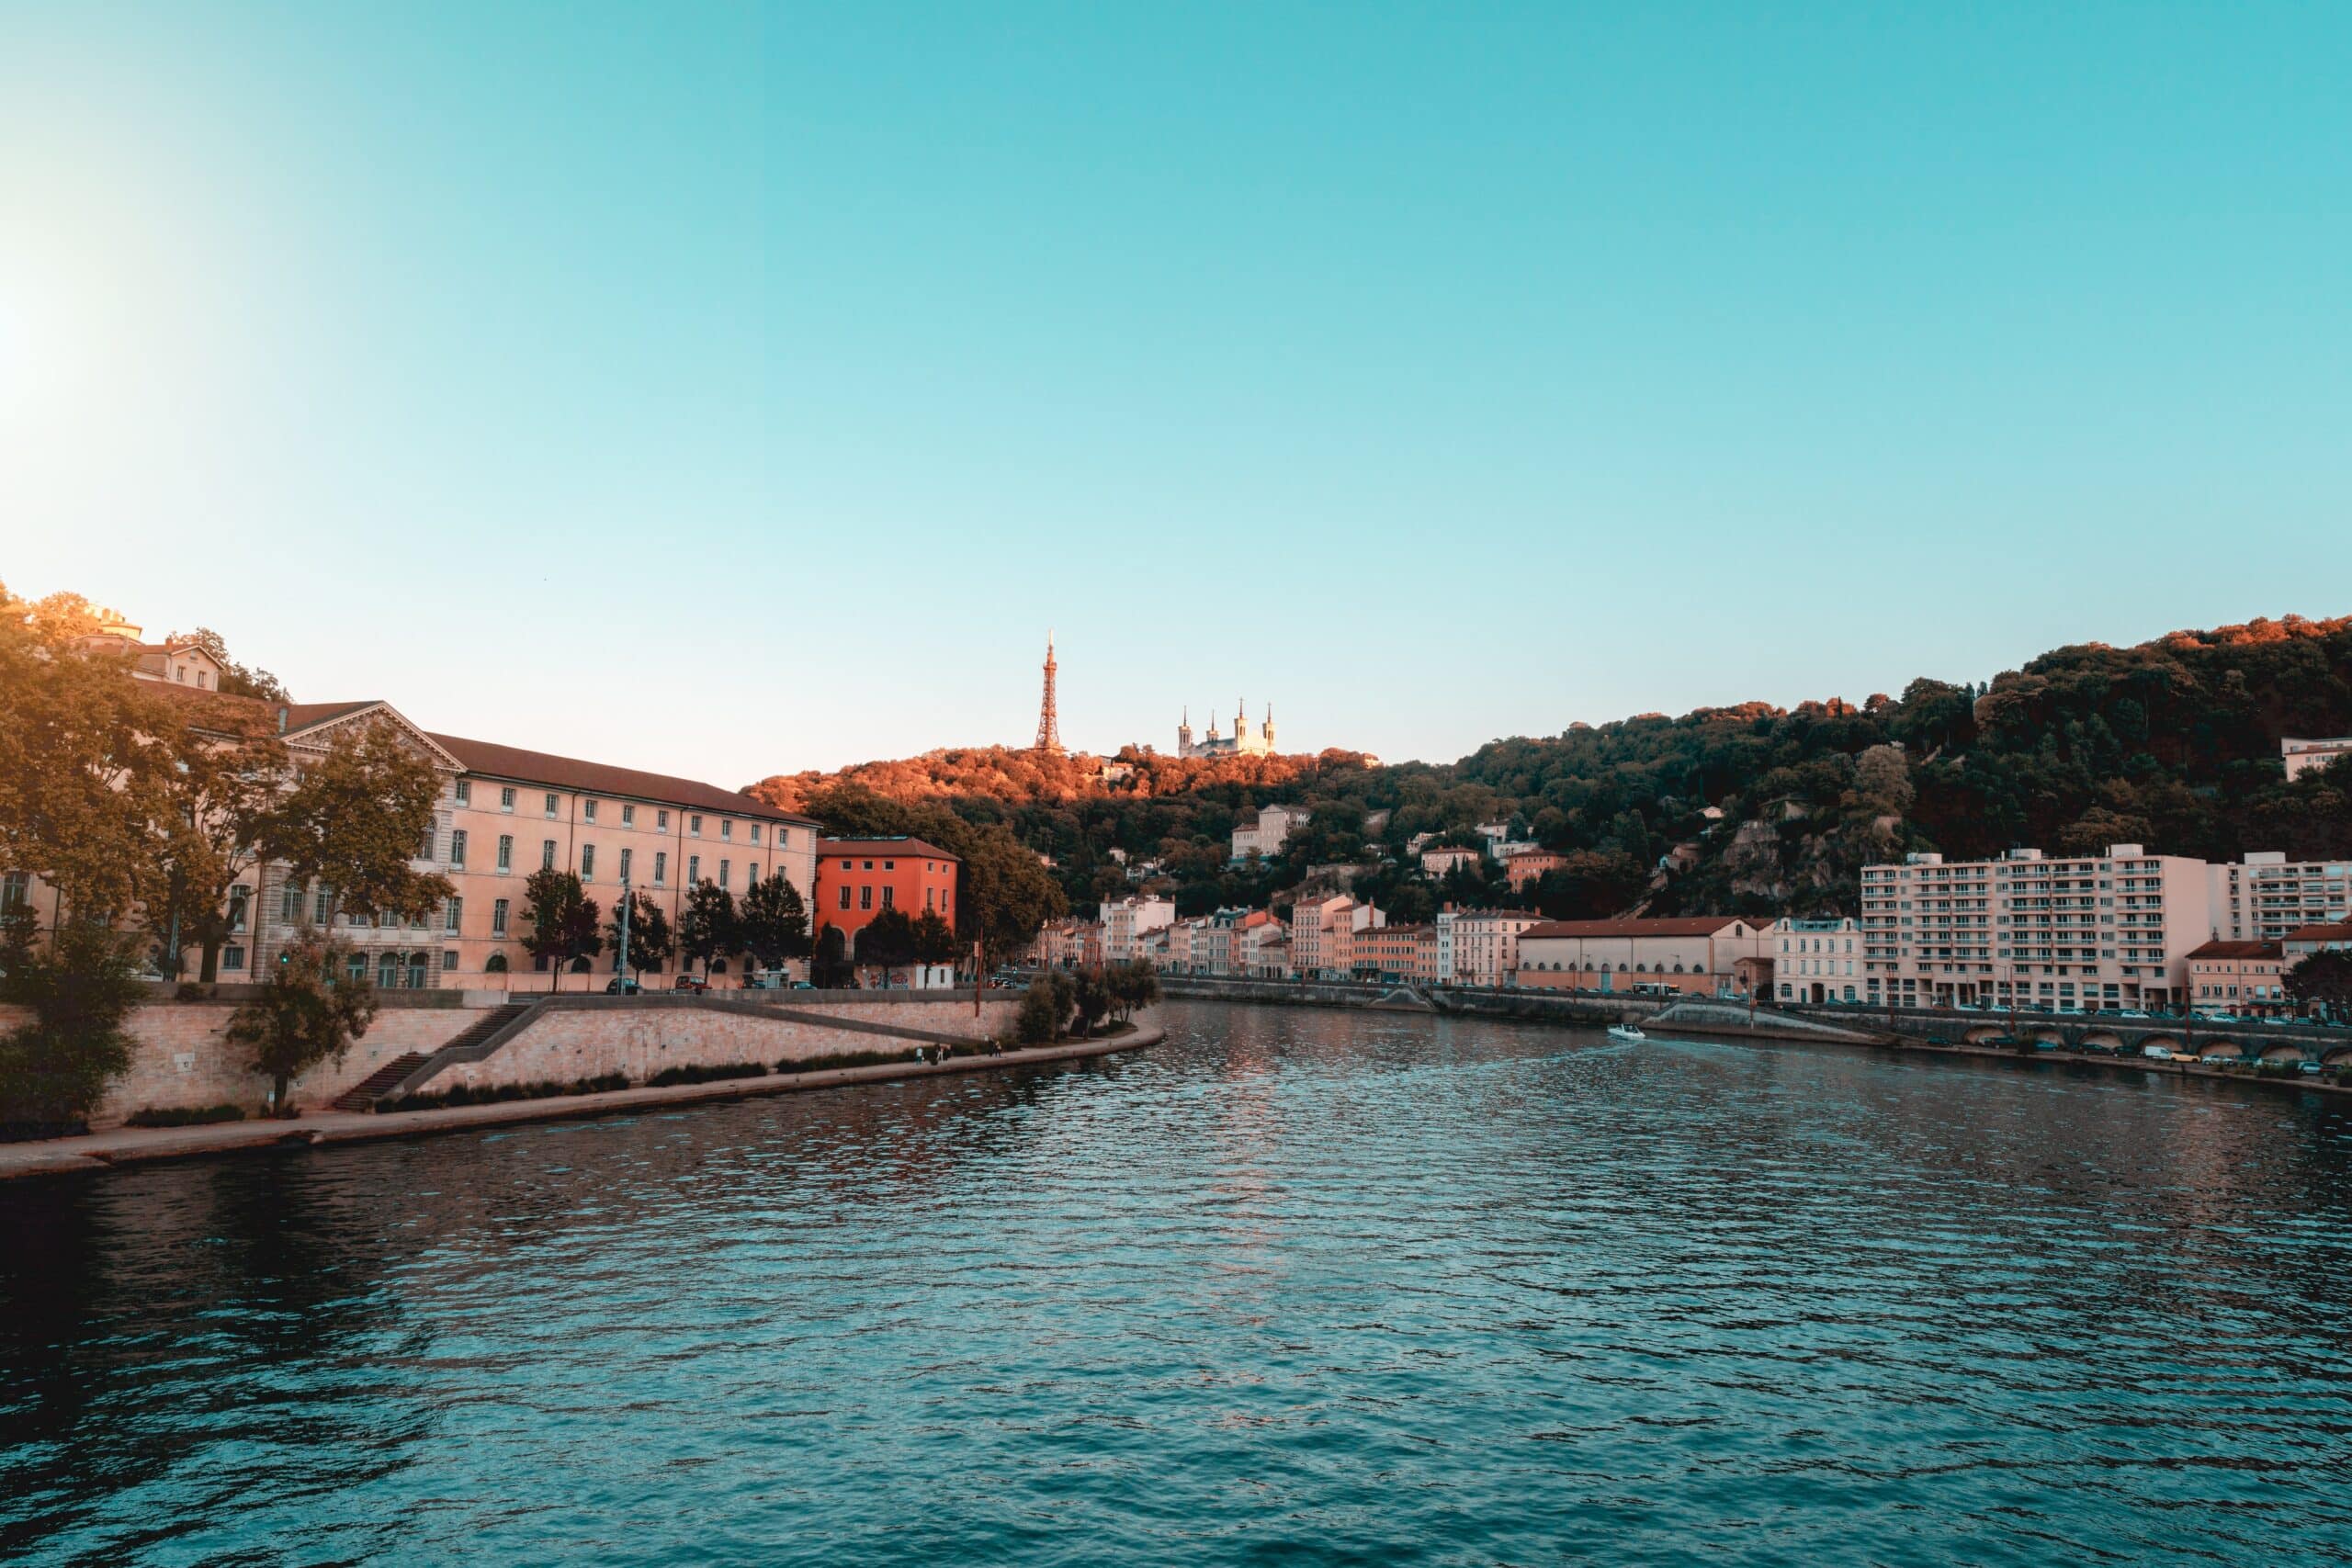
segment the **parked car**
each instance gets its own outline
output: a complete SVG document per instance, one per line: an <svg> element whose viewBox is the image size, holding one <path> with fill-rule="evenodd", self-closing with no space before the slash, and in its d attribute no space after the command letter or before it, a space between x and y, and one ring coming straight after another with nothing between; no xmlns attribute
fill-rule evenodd
<svg viewBox="0 0 2352 1568"><path fill-rule="evenodd" d="M641 993L641 983L635 979L623 980L617 976L608 981L605 988L605 994L635 995Z"/></svg>
<svg viewBox="0 0 2352 1568"><path fill-rule="evenodd" d="M2299 1064L2298 1071L2305 1075L2317 1076L2326 1070L2322 1063L2307 1060Z"/></svg>
<svg viewBox="0 0 2352 1568"><path fill-rule="evenodd" d="M812 982L805 980L797 980L791 983L790 988L796 990L812 989L816 988Z"/></svg>
<svg viewBox="0 0 2352 1568"><path fill-rule="evenodd" d="M673 989L677 992L707 992L710 989L708 981L706 977L682 974L675 977Z"/></svg>
<svg viewBox="0 0 2352 1568"><path fill-rule="evenodd" d="M2197 1058L2202 1066L2227 1066L2237 1062L2242 1058L2223 1053L2208 1053Z"/></svg>
<svg viewBox="0 0 2352 1568"><path fill-rule="evenodd" d="M2095 1043L2080 1047L2085 1053L2105 1056L2117 1056L2122 1055L2122 1049L2120 1045L2105 1043Z"/></svg>
<svg viewBox="0 0 2352 1568"><path fill-rule="evenodd" d="M2141 1054L2144 1058L2160 1061L2169 1061L2174 1059L2175 1053L2166 1046L2153 1044L2143 1046Z"/></svg>

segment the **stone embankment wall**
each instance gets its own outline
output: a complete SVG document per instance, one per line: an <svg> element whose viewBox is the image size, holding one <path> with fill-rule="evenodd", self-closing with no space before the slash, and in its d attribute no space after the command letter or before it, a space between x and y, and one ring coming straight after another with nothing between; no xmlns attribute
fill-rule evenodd
<svg viewBox="0 0 2352 1568"><path fill-rule="evenodd" d="M523 1030L479 1060L452 1062L427 1079L408 1086L413 1092L442 1093L455 1088L571 1081L619 1072L638 1083L666 1068L804 1060L862 1052L899 1052L916 1045L982 1041L1010 1034L1020 993L990 993L976 1018L970 991L955 999L910 1000L908 993L785 993L807 999L773 1003L726 998L581 998L545 1006Z"/></svg>
<svg viewBox="0 0 2352 1568"><path fill-rule="evenodd" d="M235 1003L214 1001L146 1003L132 1009L126 1027L134 1043L128 1073L114 1081L90 1120L93 1129L118 1125L138 1109L198 1109L229 1102L256 1111L266 1100L271 1080L248 1069L245 1049L230 1043L224 1036ZM447 997L458 1004L410 1005L387 998L368 1031L337 1064L322 1064L297 1079L292 1098L296 1105L321 1108L404 1053L432 1054L487 1014L492 1006L465 1004L461 992L423 992L424 997ZM0 1031L13 1029L30 1017L24 1009L0 1006Z"/></svg>
<svg viewBox="0 0 2352 1568"><path fill-rule="evenodd" d="M1626 996L1579 996L1548 991L1431 987L1403 987L1381 985L1161 976L1162 993L1172 998L1221 1000L1281 1005L1347 1008L1396 1007L1398 993L1408 989L1436 1012L1603 1024L1648 1016L1673 999Z"/></svg>
<svg viewBox="0 0 2352 1568"><path fill-rule="evenodd" d="M1009 1034L1020 992L989 992L976 1022L971 991L956 992L842 992L717 993L706 998L560 996L539 1021L481 1062L453 1064L431 1087L574 1078L623 1070L638 1080L659 1068L900 1048L924 1038L974 1039ZM156 1001L134 1007L126 1026L134 1042L129 1071L111 1085L90 1121L94 1130L115 1126L141 1109L191 1109L228 1103L258 1112L271 1087L268 1078L248 1069L246 1053L224 1038L234 1000ZM382 993L375 1021L338 1064L322 1064L296 1080L292 1097L297 1107L316 1112L403 1054L429 1056L503 1004L536 1000L529 993L431 991ZM839 1018L842 1027L786 1022L779 1012ZM0 1006L0 1032L29 1020L25 1009Z"/></svg>

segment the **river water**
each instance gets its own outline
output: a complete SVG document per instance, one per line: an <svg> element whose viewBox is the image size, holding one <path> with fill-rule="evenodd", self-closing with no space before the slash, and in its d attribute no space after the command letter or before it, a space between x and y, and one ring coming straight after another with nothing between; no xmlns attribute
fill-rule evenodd
<svg viewBox="0 0 2352 1568"><path fill-rule="evenodd" d="M1216 1562L2324 1563L2352 1556L2352 1115L2304 1100L2064 1067L1904 1059L1830 1047L1611 1043L1553 1027L1202 1004L1170 1005L1169 1043L1137 1056L321 1153L198 1163L0 1189L0 1560L45 1562Z"/></svg>

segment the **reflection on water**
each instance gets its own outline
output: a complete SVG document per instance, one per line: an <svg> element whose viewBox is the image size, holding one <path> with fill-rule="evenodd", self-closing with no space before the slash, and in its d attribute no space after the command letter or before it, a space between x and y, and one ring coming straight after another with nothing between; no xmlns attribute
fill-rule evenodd
<svg viewBox="0 0 2352 1568"><path fill-rule="evenodd" d="M647 1116L0 1188L0 1558L40 1562L1503 1562L1710 1560L1756 1563L2326 1562L2352 1554L2346 1223L2352 1211L2352 1120L2317 1102L2058 1066L1912 1061L1833 1049L1608 1043L1594 1034L1503 1024L1201 1005L1170 1007L1171 1043L1135 1059L779 1098Z"/></svg>

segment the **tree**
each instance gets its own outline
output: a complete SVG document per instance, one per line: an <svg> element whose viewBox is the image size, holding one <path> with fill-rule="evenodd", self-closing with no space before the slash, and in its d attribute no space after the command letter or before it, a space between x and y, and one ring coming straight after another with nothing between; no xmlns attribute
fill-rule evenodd
<svg viewBox="0 0 2352 1568"><path fill-rule="evenodd" d="M848 959L848 944L845 935L839 927L828 923L821 928L814 946L810 976L812 985L820 989L841 988L854 980L854 969Z"/></svg>
<svg viewBox="0 0 2352 1568"><path fill-rule="evenodd" d="M1071 1006L1075 1013L1076 1032L1081 1037L1091 1034L1097 1021L1109 1012L1114 1005L1111 988L1104 970L1099 966L1089 966L1079 970L1071 977Z"/></svg>
<svg viewBox="0 0 2352 1568"><path fill-rule="evenodd" d="M123 1026L140 989L123 938L101 922L69 919L44 947L33 944L29 917L11 920L6 949L0 955L6 975L0 981L0 998L29 1009L33 1018L0 1037L0 1123L50 1135L79 1130L110 1082L129 1066L130 1043Z"/></svg>
<svg viewBox="0 0 2352 1568"><path fill-rule="evenodd" d="M164 809L153 828L156 853L140 889L145 923L158 944L164 974L176 980L183 949L191 942L201 950L200 980L216 980L220 949L249 911L232 905L233 889L254 890L248 878L262 863L284 809L285 749L271 736L257 736L227 742L206 739L175 726L175 761L157 793ZM325 833L339 837L352 825L340 821L325 827Z"/></svg>
<svg viewBox="0 0 2352 1568"><path fill-rule="evenodd" d="M630 895L627 958L632 968L642 971L658 971L663 968L675 950L676 939L665 911L641 889ZM617 906L608 928L609 944L616 954L619 954L621 942L620 912Z"/></svg>
<svg viewBox="0 0 2352 1568"><path fill-rule="evenodd" d="M526 880L524 917L529 928L521 937L523 948L552 970L550 990L559 989L564 967L579 959L594 957L603 948L599 932L600 908L596 902L586 897L576 874L543 867Z"/></svg>
<svg viewBox="0 0 2352 1568"><path fill-rule="evenodd" d="M787 959L808 956L810 945L807 910L798 890L780 872L748 888L740 907L739 919L741 946L760 968L775 968Z"/></svg>
<svg viewBox="0 0 2352 1568"><path fill-rule="evenodd" d="M454 891L447 878L411 868L434 824L442 784L431 760L414 749L390 723L379 721L338 740L322 758L300 765L293 784L283 793L260 840L266 858L283 861L297 884L317 879L334 889L339 908L346 914L422 919L433 913Z"/></svg>
<svg viewBox="0 0 2352 1568"><path fill-rule="evenodd" d="M2352 952L2321 951L2303 957L2284 974L2284 985L2301 1013L2319 1010L2334 1017L2352 1013Z"/></svg>
<svg viewBox="0 0 2352 1568"><path fill-rule="evenodd" d="M739 950L738 913L730 892L706 879L690 889L679 924L679 942L687 963L700 962L707 980L714 960Z"/></svg>
<svg viewBox="0 0 2352 1568"><path fill-rule="evenodd" d="M915 962L915 927L903 911L889 907L879 911L856 935L855 949L858 964L881 969L883 984L888 987L893 970Z"/></svg>
<svg viewBox="0 0 2352 1568"><path fill-rule="evenodd" d="M170 815L162 792L177 759L179 722L163 701L129 678L121 660L85 653L70 640L85 619L52 616L0 589L0 865L39 875L57 889L69 910L107 919L132 909L141 889L157 886L157 839L151 827Z"/></svg>
<svg viewBox="0 0 2352 1568"><path fill-rule="evenodd" d="M1161 992L1156 973L1148 962L1133 961L1111 967L1107 976L1110 998L1117 1017L1124 1022L1138 1010L1160 1001Z"/></svg>
<svg viewBox="0 0 2352 1568"><path fill-rule="evenodd" d="M365 1033L378 1011L377 995L361 969L356 978L349 966L354 951L346 944L306 933L283 953L260 998L238 1008L231 1016L225 1037L249 1049L254 1070L269 1075L273 1081L272 1103L277 1115L288 1118L296 1113L289 1099L290 1079L316 1064L340 1061L353 1041Z"/></svg>
<svg viewBox="0 0 2352 1568"><path fill-rule="evenodd" d="M1074 999L1074 985L1069 976L1057 970L1040 974L1033 979L1014 1017L1015 1040L1025 1045L1048 1044L1061 1037L1071 1016Z"/></svg>
<svg viewBox="0 0 2352 1568"><path fill-rule="evenodd" d="M927 909L912 921L911 948L914 962L927 965L953 964L961 957L961 945L955 931L936 910Z"/></svg>

